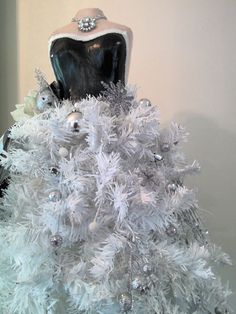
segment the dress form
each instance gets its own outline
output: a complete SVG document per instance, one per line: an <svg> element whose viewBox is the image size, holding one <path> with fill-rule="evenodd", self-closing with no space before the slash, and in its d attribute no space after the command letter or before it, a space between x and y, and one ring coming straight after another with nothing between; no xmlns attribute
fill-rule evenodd
<svg viewBox="0 0 236 314"><path fill-rule="evenodd" d="M74 100L84 98L87 94L97 96L103 89L102 82L108 83L112 82L116 84L120 80L124 85L127 80L132 40L132 32L128 27L108 21L106 18L97 20L95 28L87 32L81 31L75 21L55 31L49 39L49 53L51 61L60 91L59 99L70 99ZM98 9L85 9L78 11L75 17L78 20L87 16L91 17L104 16L103 12Z"/></svg>

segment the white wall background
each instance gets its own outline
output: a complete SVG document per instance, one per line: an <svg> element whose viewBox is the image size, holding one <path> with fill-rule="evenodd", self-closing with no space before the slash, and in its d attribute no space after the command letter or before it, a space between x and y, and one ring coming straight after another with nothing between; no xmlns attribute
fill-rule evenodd
<svg viewBox="0 0 236 314"><path fill-rule="evenodd" d="M218 244L236 260L236 169L236 35L236 0L231 0L89 0L18 0L18 72L19 101L21 102L29 89L35 87L34 78L34 68L39 67L45 73L49 81L53 81L53 73L49 63L47 51L47 39L53 30L68 23L79 8L100 7L111 20L130 26L133 30L134 40L129 82L139 85L139 97L147 97L160 108L162 124L174 120L185 125L190 133L189 143L184 147L190 161L196 159L202 164L202 173L199 177L188 180L188 185L198 187L198 191L200 207L206 211L205 218L212 239ZM234 266L222 270L221 274L225 280L230 280L231 288L236 292L236 268ZM232 297L232 305L236 310L236 301Z"/></svg>

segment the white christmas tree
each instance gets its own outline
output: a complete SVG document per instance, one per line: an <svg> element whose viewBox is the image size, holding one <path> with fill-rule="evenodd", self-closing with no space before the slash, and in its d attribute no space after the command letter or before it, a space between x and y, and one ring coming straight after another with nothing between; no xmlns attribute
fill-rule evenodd
<svg viewBox="0 0 236 314"><path fill-rule="evenodd" d="M215 274L213 264L230 264L229 257L209 241L207 233L199 218L198 205L194 191L184 186L184 176L199 173L199 164L195 161L189 165L180 146L186 139L187 135L184 129L174 122L168 129L160 129L158 109L146 99L136 100L134 90L119 83L106 86L106 91L98 98L90 97L75 103L68 101L54 102L54 106L38 106L41 112L26 115L12 127L10 135L11 141L8 150L2 153L1 164L9 176L9 184L1 200L0 257L0 306L2 314L73 314L77 313L102 314L124 313L149 314L176 314L231 313L226 304L229 291Z"/></svg>

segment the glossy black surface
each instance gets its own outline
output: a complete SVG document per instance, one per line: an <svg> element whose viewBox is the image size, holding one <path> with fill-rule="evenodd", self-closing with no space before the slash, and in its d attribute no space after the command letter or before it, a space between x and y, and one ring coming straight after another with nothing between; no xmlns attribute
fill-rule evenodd
<svg viewBox="0 0 236 314"><path fill-rule="evenodd" d="M4 190L8 187L9 182L8 171L6 170L1 166L0 167L0 198L3 197ZM3 150L6 151L8 150L8 145L9 147L10 141L11 141L9 136L10 132L10 129L9 129L4 133L3 140ZM4 154L1 154L2 157L4 157Z"/></svg>
<svg viewBox="0 0 236 314"><path fill-rule="evenodd" d="M107 83L111 82L116 83L120 80L124 85L125 79L126 45L123 36L115 33L107 34L86 42L74 40L69 38L61 38L54 41L51 47L50 53L52 66L55 74L60 91L56 91L60 99L80 99L86 97L87 94L97 96L104 88L100 81Z"/></svg>

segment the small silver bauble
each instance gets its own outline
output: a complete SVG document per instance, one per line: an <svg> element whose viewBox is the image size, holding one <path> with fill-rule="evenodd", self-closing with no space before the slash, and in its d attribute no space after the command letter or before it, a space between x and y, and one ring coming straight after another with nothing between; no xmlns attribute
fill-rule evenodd
<svg viewBox="0 0 236 314"><path fill-rule="evenodd" d="M62 157L67 157L69 153L67 149L64 147L60 147L59 150L59 155Z"/></svg>
<svg viewBox="0 0 236 314"><path fill-rule="evenodd" d="M54 175L59 175L59 169L55 166L54 168L53 166L49 168L49 171Z"/></svg>
<svg viewBox="0 0 236 314"><path fill-rule="evenodd" d="M56 235L51 236L50 241L51 245L56 248L57 248L61 246L63 241L62 237L58 234L54 234Z"/></svg>
<svg viewBox="0 0 236 314"><path fill-rule="evenodd" d="M75 112L71 112L66 118L67 125L69 129L73 132L79 132L80 130L80 123L82 116L82 114L78 111L73 111Z"/></svg>
<svg viewBox="0 0 236 314"><path fill-rule="evenodd" d="M151 268L150 264L145 264L143 267L143 269L144 273L149 274L152 272L152 266Z"/></svg>
<svg viewBox="0 0 236 314"><path fill-rule="evenodd" d="M134 278L134 279L131 284L132 288L132 289L136 290L140 290L140 289L142 286L142 280L138 277Z"/></svg>
<svg viewBox="0 0 236 314"><path fill-rule="evenodd" d="M142 281L141 278L137 277L132 281L131 285L132 289L139 291L140 293L144 293L148 291L148 286L143 283L143 279Z"/></svg>
<svg viewBox="0 0 236 314"><path fill-rule="evenodd" d="M173 225L169 225L166 229L166 231L167 235L172 237L176 235L177 234L177 230L175 226Z"/></svg>
<svg viewBox="0 0 236 314"><path fill-rule="evenodd" d="M140 99L139 103L141 106L145 106L146 107L151 106L151 101L149 99L143 98L141 99Z"/></svg>
<svg viewBox="0 0 236 314"><path fill-rule="evenodd" d="M214 311L215 311L215 314L226 314L230 312L225 308L223 309L219 307L216 307Z"/></svg>
<svg viewBox="0 0 236 314"><path fill-rule="evenodd" d="M55 104L55 97L52 92L49 88L47 88L42 91L38 92L37 96L36 97L36 103L37 109L41 112L42 112L49 107Z"/></svg>
<svg viewBox="0 0 236 314"><path fill-rule="evenodd" d="M168 193L175 193L178 187L175 183L169 183L168 185L167 183L166 189Z"/></svg>
<svg viewBox="0 0 236 314"><path fill-rule="evenodd" d="M126 293L122 293L119 297L119 302L122 312L123 310L125 314L126 313L132 310L132 295L128 292L124 292Z"/></svg>
<svg viewBox="0 0 236 314"><path fill-rule="evenodd" d="M156 153L154 153L154 160L157 161L162 161L164 159L163 156L160 155Z"/></svg>
<svg viewBox="0 0 236 314"><path fill-rule="evenodd" d="M61 196L61 195L60 191L55 190L55 191L50 192L48 197L49 199L50 200L48 201L55 202L59 200L60 200Z"/></svg>
<svg viewBox="0 0 236 314"><path fill-rule="evenodd" d="M162 143L160 146L161 151L164 152L168 152L170 149L170 144L168 143Z"/></svg>

